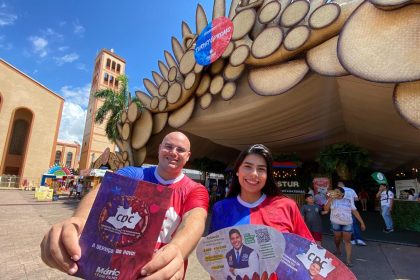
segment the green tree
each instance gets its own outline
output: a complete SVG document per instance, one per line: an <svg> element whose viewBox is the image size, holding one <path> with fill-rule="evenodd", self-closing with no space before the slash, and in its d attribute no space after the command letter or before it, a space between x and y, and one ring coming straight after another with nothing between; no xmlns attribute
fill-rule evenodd
<svg viewBox="0 0 420 280"><path fill-rule="evenodd" d="M120 137L117 127L118 122L121 120L121 116L122 112L126 110L128 106L131 101L131 95L128 89L128 79L126 75L121 75L116 78L119 82L118 90L106 89L100 90L94 93L94 96L103 100L104 102L102 106L97 110L95 117L95 122L101 124L102 124L107 117L108 117L106 125L105 130L107 137L111 142L115 143ZM136 97L132 100L139 103L140 102Z"/></svg>
<svg viewBox="0 0 420 280"><path fill-rule="evenodd" d="M341 143L328 146L320 152L316 160L319 164L321 169L325 172L330 175L335 172L342 179L348 180L350 178L354 179L362 169L368 167L370 164L369 154L366 150L354 145L347 143Z"/></svg>

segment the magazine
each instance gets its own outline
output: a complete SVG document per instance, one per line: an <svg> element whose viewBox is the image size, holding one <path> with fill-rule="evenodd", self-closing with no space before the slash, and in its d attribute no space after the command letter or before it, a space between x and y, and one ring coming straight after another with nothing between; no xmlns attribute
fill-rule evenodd
<svg viewBox="0 0 420 280"><path fill-rule="evenodd" d="M83 253L78 263L78 269L76 276L86 279L136 279L142 267L151 259L171 197L172 190L166 187L138 180L107 172L102 182L79 241Z"/></svg>
<svg viewBox="0 0 420 280"><path fill-rule="evenodd" d="M216 231L201 240L196 249L198 260L210 275L212 279L240 280L269 280L280 279L284 280L329 279L352 280L357 279L349 268L330 252L305 238L289 233L282 233L270 227L262 225L238 225Z"/></svg>

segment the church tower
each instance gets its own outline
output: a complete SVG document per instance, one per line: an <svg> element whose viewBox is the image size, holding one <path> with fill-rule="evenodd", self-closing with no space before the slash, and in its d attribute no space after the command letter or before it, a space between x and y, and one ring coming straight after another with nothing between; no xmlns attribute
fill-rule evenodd
<svg viewBox="0 0 420 280"><path fill-rule="evenodd" d="M80 170L90 168L91 164L102 154L107 147L109 147L111 152L115 152L115 145L108 140L105 131L107 119L101 124L94 123L94 119L97 111L102 105L103 101L94 97L94 93L99 90L108 88L117 91L119 86L117 78L119 76L125 74L125 60L114 53L113 49L110 50L102 49L96 57L89 100L89 104L86 117L80 161Z"/></svg>

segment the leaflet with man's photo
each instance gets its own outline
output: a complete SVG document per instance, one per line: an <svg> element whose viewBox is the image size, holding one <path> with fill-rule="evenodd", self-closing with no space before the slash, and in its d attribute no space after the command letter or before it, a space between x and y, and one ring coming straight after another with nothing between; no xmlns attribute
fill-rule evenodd
<svg viewBox="0 0 420 280"><path fill-rule="evenodd" d="M86 279L137 279L141 269L152 257L164 217L169 204L172 192L169 188L147 182L135 180L127 177L107 172L102 182L79 241L82 251L82 257L77 263L79 267L76 276Z"/></svg>
<svg viewBox="0 0 420 280"><path fill-rule="evenodd" d="M196 249L198 260L210 275L212 279L219 280L257 279L261 280L288 279L292 280L327 279L354 280L355 276L348 267L330 252L305 238L289 233L281 233L273 228L261 225L240 225L222 229L214 232L201 240Z"/></svg>

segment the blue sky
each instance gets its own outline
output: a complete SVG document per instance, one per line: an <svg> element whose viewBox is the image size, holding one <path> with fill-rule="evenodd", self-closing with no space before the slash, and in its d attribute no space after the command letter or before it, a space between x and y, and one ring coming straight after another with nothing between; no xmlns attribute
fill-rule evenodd
<svg viewBox="0 0 420 280"><path fill-rule="evenodd" d="M60 130L59 139L81 142L84 126L94 60L99 50L103 48L114 49L115 53L126 59L126 73L129 78L130 91L134 94L135 89L144 89L142 79L146 77L151 78L151 70L158 70L157 60L164 61L163 50L171 51L171 35L181 40L181 21L185 20L194 32L195 30L195 12L198 2L204 7L208 19L211 19L213 0L187 0L171 1L167 0L153 1L127 0L118 1L98 0L83 1L79 0L68 1L52 0L0 0L0 57L63 97L65 102Z"/></svg>

